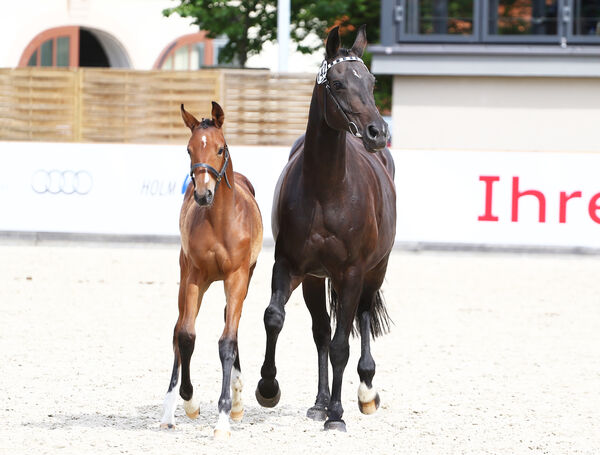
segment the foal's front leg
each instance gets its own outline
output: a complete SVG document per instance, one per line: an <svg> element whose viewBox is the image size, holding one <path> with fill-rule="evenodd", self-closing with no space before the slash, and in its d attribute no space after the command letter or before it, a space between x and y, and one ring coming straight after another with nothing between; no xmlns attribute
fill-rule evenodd
<svg viewBox="0 0 600 455"><path fill-rule="evenodd" d="M214 438L228 438L230 434L230 427L229 418L235 421L240 421L243 416L243 405L241 395L243 385L238 351L237 334L244 300L247 294L249 282L249 269L241 268L226 278L224 284L227 301L225 315L225 325L223 333L219 341L219 352L223 373L221 394L218 402L219 418L214 430ZM230 393L230 386L233 393L233 401Z"/></svg>

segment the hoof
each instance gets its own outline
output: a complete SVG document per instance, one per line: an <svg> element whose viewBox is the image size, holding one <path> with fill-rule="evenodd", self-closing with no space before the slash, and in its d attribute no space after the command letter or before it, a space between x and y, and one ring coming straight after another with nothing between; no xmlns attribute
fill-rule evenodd
<svg viewBox="0 0 600 455"><path fill-rule="evenodd" d="M380 398L378 393L373 400L369 402L365 403L362 403L359 399L358 404L359 409L363 414L368 415L375 413L379 407L380 403Z"/></svg>
<svg viewBox="0 0 600 455"><path fill-rule="evenodd" d="M192 412L188 412L188 410L186 410L186 415L191 419L197 419L199 415L199 408Z"/></svg>
<svg viewBox="0 0 600 455"><path fill-rule="evenodd" d="M313 406L307 410L306 416L311 419L317 421L326 421L327 417L327 412L325 408L323 407Z"/></svg>
<svg viewBox="0 0 600 455"><path fill-rule="evenodd" d="M240 422L242 419L244 415L244 411L243 409L239 411L231 411L230 414L230 418L235 422Z"/></svg>
<svg viewBox="0 0 600 455"><path fill-rule="evenodd" d="M215 429L214 432L214 439L217 440L227 440L229 439L231 435L230 431L227 431L219 429Z"/></svg>
<svg viewBox="0 0 600 455"><path fill-rule="evenodd" d="M343 420L339 420L335 421L327 420L324 425L324 430L329 431L334 430L342 432L346 432L346 426Z"/></svg>
<svg viewBox="0 0 600 455"><path fill-rule="evenodd" d="M160 429L163 430L173 430L176 428L174 424L168 423L161 423L160 425Z"/></svg>
<svg viewBox="0 0 600 455"><path fill-rule="evenodd" d="M256 399L261 406L269 408L275 407L279 401L281 396L281 392L278 384L275 379L275 385L277 388L276 394L272 397L267 397L263 396L260 390L263 379L259 383L255 392Z"/></svg>

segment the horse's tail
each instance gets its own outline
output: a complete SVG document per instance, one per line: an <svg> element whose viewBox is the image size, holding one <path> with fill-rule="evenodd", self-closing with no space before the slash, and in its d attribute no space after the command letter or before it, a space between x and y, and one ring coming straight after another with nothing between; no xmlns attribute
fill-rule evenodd
<svg viewBox="0 0 600 455"><path fill-rule="evenodd" d="M388 313L385 304L382 291L378 290L375 295L374 301L370 311L370 332L373 338L376 338L389 332L390 326L393 322ZM330 302L331 316L332 322L336 319L339 307L339 302L337 293L331 284L331 280L327 279L327 288ZM357 313L352 330L352 335L357 336L360 332L360 315Z"/></svg>

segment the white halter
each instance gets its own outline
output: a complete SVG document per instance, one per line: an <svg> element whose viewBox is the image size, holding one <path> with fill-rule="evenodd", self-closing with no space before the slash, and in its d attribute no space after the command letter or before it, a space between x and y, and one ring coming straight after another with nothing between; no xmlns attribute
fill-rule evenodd
<svg viewBox="0 0 600 455"><path fill-rule="evenodd" d="M348 61L358 61L364 64L361 58L354 56L350 56L346 57L342 57L335 60L330 63L327 62L327 60L324 60L319 70L317 77L317 84L321 84L327 81L327 74L330 69L336 64Z"/></svg>

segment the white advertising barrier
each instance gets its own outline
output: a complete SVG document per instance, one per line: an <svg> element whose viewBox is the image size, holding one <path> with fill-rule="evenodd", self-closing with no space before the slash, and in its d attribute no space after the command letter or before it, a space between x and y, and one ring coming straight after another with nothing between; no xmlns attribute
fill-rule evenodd
<svg viewBox="0 0 600 455"><path fill-rule="evenodd" d="M407 151L395 151L398 219L397 241L405 242L515 246L543 246L577 248L600 248L600 181L598 174L600 167L600 153L486 152L442 151Z"/></svg>
<svg viewBox="0 0 600 455"><path fill-rule="evenodd" d="M0 142L0 159L3 164L0 168L0 231L84 233L97 234L179 236L178 222L183 193L189 180L190 163L185 144L177 145L134 145L63 143ZM270 238L270 209L276 179L286 162L289 151L288 147L230 147L234 169L246 175L254 185L265 226L265 239Z"/></svg>
<svg viewBox="0 0 600 455"><path fill-rule="evenodd" d="M595 175L600 167L600 154L587 154L394 150L398 208L397 241L402 243L585 248L600 248L600 179ZM0 231L84 233L100 234L176 236L183 191L188 183L189 161L184 144L167 146L100 144L0 142ZM265 240L272 240L270 217L274 186L289 155L289 147L260 147L230 146L234 169L246 175L254 185L263 217Z"/></svg>

